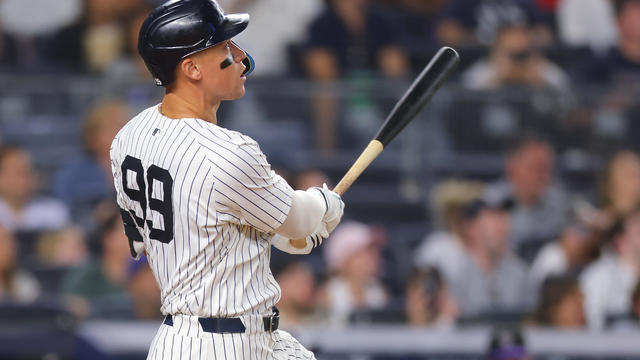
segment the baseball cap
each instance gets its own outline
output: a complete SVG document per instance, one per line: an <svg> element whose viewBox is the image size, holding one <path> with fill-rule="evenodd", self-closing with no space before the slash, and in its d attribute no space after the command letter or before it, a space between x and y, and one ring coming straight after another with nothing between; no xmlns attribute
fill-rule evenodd
<svg viewBox="0 0 640 360"><path fill-rule="evenodd" d="M327 240L324 252L325 260L330 271L339 269L349 257L361 250L374 243L374 235L369 226L356 222L350 221L342 224L336 229Z"/></svg>

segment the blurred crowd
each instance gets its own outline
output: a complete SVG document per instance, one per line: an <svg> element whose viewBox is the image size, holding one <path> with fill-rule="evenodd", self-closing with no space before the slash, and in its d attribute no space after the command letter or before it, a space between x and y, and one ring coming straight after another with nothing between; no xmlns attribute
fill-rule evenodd
<svg viewBox="0 0 640 360"><path fill-rule="evenodd" d="M315 150L326 155L372 136L363 132L380 113L371 103L371 81L406 85L440 46L454 46L464 60L453 82L458 90L478 93L491 104L480 109L471 102L454 110L468 121L448 123L462 153L490 149L504 156L500 178L482 179L462 176L445 180L428 189L424 234L400 257L388 256L407 243L393 237L388 224L350 218L348 201L345 220L322 246L307 257L293 257L274 251L271 268L283 291L279 305L285 329L300 326L345 326L355 323L402 323L420 327L449 328L462 325L504 323L556 328L595 330L640 327L640 158L638 154L638 80L640 76L640 0L219 0L227 12L250 12L252 25L236 40L257 59L256 78L299 78L313 85L308 122ZM133 261L116 207L108 151L115 133L138 111L159 101L161 95L137 54L137 32L144 18L160 0L0 0L0 74L39 74L94 77L102 98L86 106L79 140L83 150L43 178L26 146L3 136L0 151L0 300L23 304L54 302L79 318L159 319L160 293L145 259ZM604 161L596 163L587 188L571 187L558 169L558 157L585 138L603 140L587 145ZM297 189L334 182L321 170L292 168L280 163L277 170ZM587 109L576 105L590 85L602 90ZM514 108L506 95L521 94L524 100ZM350 89L347 96L336 93L336 83Z"/></svg>

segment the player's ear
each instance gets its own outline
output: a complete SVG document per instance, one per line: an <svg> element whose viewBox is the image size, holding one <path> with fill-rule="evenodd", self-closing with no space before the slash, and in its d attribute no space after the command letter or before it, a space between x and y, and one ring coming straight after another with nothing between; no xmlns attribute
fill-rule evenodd
<svg viewBox="0 0 640 360"><path fill-rule="evenodd" d="M199 80L202 78L202 74L200 70L197 65L191 57L187 57L187 58L181 61L179 67L180 65L180 71L188 78L192 80Z"/></svg>

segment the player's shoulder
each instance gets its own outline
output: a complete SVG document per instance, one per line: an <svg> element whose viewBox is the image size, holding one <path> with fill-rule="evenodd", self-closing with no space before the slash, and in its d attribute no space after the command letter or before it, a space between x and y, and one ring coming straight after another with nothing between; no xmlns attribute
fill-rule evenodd
<svg viewBox="0 0 640 360"><path fill-rule="evenodd" d="M260 149L256 141L251 137L236 131L225 128L200 119L185 119L185 124L191 131L203 150L206 152L218 152L218 150L223 150L237 152L240 150L242 152L261 153Z"/></svg>
<svg viewBox="0 0 640 360"><path fill-rule="evenodd" d="M121 140L132 134L132 129L139 123L150 116L157 112L157 104L142 111L136 115L123 126L117 133L112 142L111 150L117 147Z"/></svg>

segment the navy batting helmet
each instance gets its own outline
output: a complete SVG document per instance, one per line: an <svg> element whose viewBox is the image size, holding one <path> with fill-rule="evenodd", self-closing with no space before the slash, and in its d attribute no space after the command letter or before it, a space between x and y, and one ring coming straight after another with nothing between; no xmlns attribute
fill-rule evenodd
<svg viewBox="0 0 640 360"><path fill-rule="evenodd" d="M166 86L173 82L175 68L181 60L188 56L216 45L233 37L244 30L249 24L249 14L233 14L225 15L215 0L171 0L157 7L145 20L140 31L138 43L138 50L147 67L155 79L156 84L160 86ZM254 63L247 53L247 58L242 61L246 66L245 75L253 69Z"/></svg>

